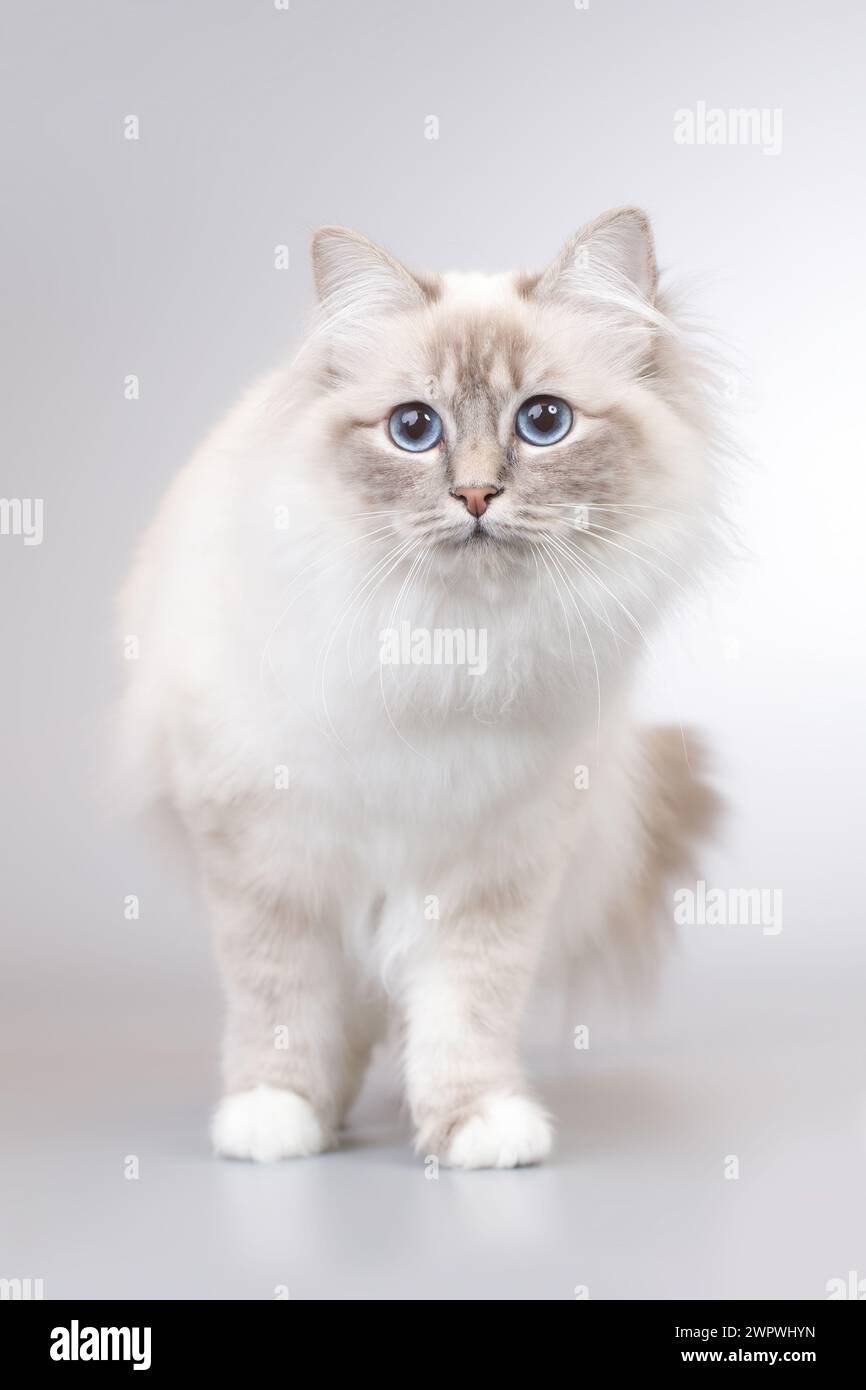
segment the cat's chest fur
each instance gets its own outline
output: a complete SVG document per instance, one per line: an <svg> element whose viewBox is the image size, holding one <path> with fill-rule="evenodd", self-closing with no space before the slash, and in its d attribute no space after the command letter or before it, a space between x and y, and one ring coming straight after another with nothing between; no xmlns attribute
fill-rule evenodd
<svg viewBox="0 0 866 1390"><path fill-rule="evenodd" d="M492 800L546 773L558 750L566 757L574 740L595 725L600 680L606 676L606 648L598 637L593 651L573 640L559 607L527 577L507 592L427 587L414 593L399 574L368 609L353 607L353 589L347 584L337 585L281 619L264 643L265 661L258 664L258 715L267 730L290 744L299 757L313 745L356 770L371 791L380 786L392 803L400 801L399 790L419 777L429 793L454 796L471 785ZM408 791L418 811L418 787ZM247 645L248 669L254 649Z"/></svg>
<svg viewBox="0 0 866 1390"><path fill-rule="evenodd" d="M282 771L286 794L267 799L265 814L273 823L275 839L309 841L321 828L327 842L349 845L377 882L416 882L458 856L468 843L496 843L543 831L544 820L574 801L575 764L591 757L597 712L593 662L569 650L560 614L527 588L505 603L500 596L453 592L402 601L397 580L392 590L354 624L345 615L353 590L346 584L292 609L269 642L264 666L257 660L265 628L248 636L239 670L247 690L234 704L235 712L250 701L241 726L233 716L220 721L234 747L241 777L254 765L263 786L272 767ZM247 738L257 752L248 757Z"/></svg>

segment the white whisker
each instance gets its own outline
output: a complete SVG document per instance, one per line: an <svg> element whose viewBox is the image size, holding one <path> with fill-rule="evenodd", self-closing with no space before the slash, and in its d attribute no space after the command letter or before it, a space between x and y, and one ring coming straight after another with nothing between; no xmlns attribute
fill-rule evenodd
<svg viewBox="0 0 866 1390"><path fill-rule="evenodd" d="M390 710L385 692L384 677L385 664L380 662L379 677L380 693L384 709L389 722L393 730L408 749L426 761L430 760L411 744L407 740L397 727ZM394 629L398 608L402 613L402 600L418 564L426 557L426 551L414 557L412 564L394 601L387 625L388 629Z"/></svg>
<svg viewBox="0 0 866 1390"><path fill-rule="evenodd" d="M602 696L601 691L601 681L597 658L591 636L573 589L569 584L572 594L572 604L582 625L589 647L594 668L597 698L596 743L596 751L600 742ZM547 542L542 542L543 548L547 550L552 564L556 566L564 581L568 584L568 578L556 556L550 548Z"/></svg>
<svg viewBox="0 0 866 1390"><path fill-rule="evenodd" d="M402 560L419 542L412 540L403 540L377 562L353 588L334 620L318 653L315 665L316 670L321 660L320 696L323 712L328 726L341 747L345 747L334 726L329 713L326 694L326 673L329 656L339 630L355 603L359 601L369 584L375 583L376 588L380 587Z"/></svg>

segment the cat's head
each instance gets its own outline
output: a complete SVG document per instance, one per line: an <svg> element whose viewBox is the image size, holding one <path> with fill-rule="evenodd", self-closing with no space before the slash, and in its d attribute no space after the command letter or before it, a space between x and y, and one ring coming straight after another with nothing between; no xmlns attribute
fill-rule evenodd
<svg viewBox="0 0 866 1390"><path fill-rule="evenodd" d="M381 519L396 540L415 541L438 552L440 564L477 571L538 557L539 548L571 543L575 530L609 562L612 544L692 505L703 489L705 465L696 388L677 333L659 298L653 240L647 217L628 207L605 215L576 233L548 269L536 274L414 274L366 237L338 227L323 227L313 239L313 264L321 308L306 362L315 375L318 421L328 462L353 515Z"/></svg>

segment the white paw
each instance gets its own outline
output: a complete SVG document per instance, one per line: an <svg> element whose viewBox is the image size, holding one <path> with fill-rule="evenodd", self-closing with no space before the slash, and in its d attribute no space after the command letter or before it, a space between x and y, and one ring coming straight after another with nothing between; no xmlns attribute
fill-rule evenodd
<svg viewBox="0 0 866 1390"><path fill-rule="evenodd" d="M266 1162L292 1157L308 1156L319 1152L325 1147L326 1141L321 1125L310 1103L293 1092L259 1084L255 1089L227 1096L219 1103L212 1122L211 1137L215 1153L226 1157Z"/></svg>
<svg viewBox="0 0 866 1390"><path fill-rule="evenodd" d="M481 1103L479 1111L456 1130L449 1144L443 1161L447 1166L467 1169L486 1168L510 1168L539 1162L549 1154L552 1143L552 1128L549 1118L540 1106L526 1097L513 1095L489 1098Z"/></svg>

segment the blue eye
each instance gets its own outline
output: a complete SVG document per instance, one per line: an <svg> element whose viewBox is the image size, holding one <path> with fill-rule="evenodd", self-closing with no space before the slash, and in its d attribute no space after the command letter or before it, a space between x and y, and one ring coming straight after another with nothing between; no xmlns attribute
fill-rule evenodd
<svg viewBox="0 0 866 1390"><path fill-rule="evenodd" d="M398 406L392 413L389 420L389 431L392 439L400 448L414 452L422 452L433 448L442 437L442 423L440 417L432 408L421 402L412 402Z"/></svg>
<svg viewBox="0 0 866 1390"><path fill-rule="evenodd" d="M569 431L573 421L573 413L569 405L562 399L546 395L539 395L530 398L522 404L517 413L515 425L517 434L528 443L538 447L559 442Z"/></svg>

